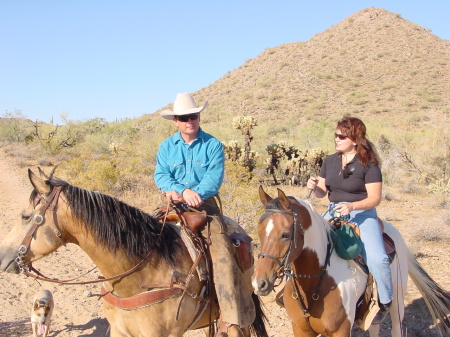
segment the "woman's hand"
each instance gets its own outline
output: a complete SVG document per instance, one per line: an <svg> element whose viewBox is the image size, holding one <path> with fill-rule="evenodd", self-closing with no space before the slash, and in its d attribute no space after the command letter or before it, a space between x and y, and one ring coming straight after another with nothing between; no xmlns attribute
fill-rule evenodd
<svg viewBox="0 0 450 337"><path fill-rule="evenodd" d="M337 205L334 209L335 212L339 214L339 216L345 216L349 214L350 214L350 212L355 210L353 203L344 203L346 204L341 204Z"/></svg>
<svg viewBox="0 0 450 337"><path fill-rule="evenodd" d="M314 195L319 198L323 198L327 193L327 190L325 184L325 179L318 176L316 177L312 177L308 180L307 184L307 188L310 190L314 191Z"/></svg>
<svg viewBox="0 0 450 337"><path fill-rule="evenodd" d="M317 186L319 179L316 177L310 177L310 178L307 183L307 188L311 190L315 190L315 189Z"/></svg>

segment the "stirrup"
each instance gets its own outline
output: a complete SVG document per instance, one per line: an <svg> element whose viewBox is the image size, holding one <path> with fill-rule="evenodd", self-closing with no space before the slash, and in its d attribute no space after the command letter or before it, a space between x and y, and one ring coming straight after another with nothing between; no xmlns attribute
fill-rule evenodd
<svg viewBox="0 0 450 337"><path fill-rule="evenodd" d="M228 323L224 321L220 320L219 319L217 331L215 337L244 337L245 335L244 328L241 327L235 324Z"/></svg>

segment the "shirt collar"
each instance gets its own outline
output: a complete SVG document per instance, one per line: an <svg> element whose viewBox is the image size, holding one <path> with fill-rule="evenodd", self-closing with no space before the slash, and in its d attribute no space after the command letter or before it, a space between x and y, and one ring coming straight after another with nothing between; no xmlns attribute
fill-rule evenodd
<svg viewBox="0 0 450 337"><path fill-rule="evenodd" d="M205 140L205 133L201 130L203 129L199 128L199 132L196 138L192 143L196 142L198 140L202 141L204 144ZM183 137L182 139L181 133L179 130L173 137L173 143L176 144L180 142L184 142Z"/></svg>

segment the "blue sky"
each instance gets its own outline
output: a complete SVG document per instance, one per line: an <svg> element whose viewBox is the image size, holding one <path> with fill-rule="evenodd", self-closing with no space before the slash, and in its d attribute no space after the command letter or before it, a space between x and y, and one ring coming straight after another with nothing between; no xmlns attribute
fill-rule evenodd
<svg viewBox="0 0 450 337"><path fill-rule="evenodd" d="M177 1L173 0L115 0L51 0L0 0L0 117L18 110L29 119L60 123L62 114L70 120L85 120L98 117L111 121L118 119L138 117L146 113L151 113L172 102L178 92L194 92L209 85L266 49L285 43L308 40L359 10L370 7L381 7L426 28L442 39L450 39L450 0L388 0L384 1L348 0L226 0Z"/></svg>

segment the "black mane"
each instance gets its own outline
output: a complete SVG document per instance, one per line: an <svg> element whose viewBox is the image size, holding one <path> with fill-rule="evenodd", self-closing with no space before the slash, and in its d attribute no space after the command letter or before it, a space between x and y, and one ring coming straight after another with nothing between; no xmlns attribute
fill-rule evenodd
<svg viewBox="0 0 450 337"><path fill-rule="evenodd" d="M52 178L46 182L52 187L60 186L70 208L77 219L85 224L86 230L92 234L97 242L105 246L114 253L119 250L125 251L128 258L133 259L143 259L152 249L171 265L175 263L175 252L180 249L179 235L174 226L168 224L164 225L148 214L134 207L128 205L111 196L73 186L62 180Z"/></svg>

